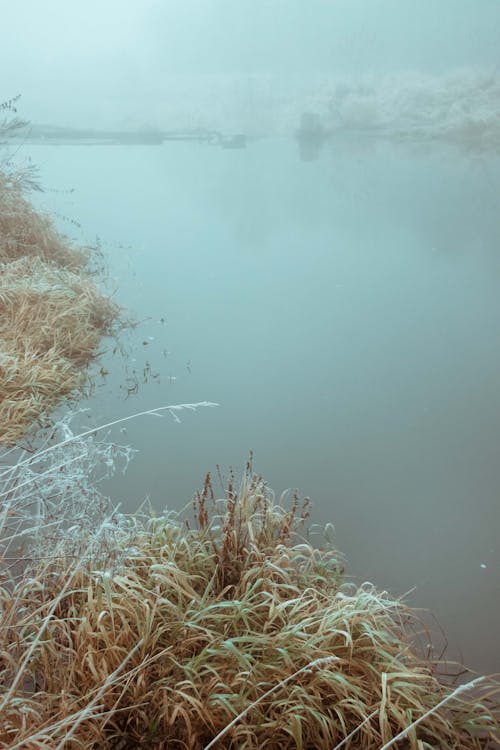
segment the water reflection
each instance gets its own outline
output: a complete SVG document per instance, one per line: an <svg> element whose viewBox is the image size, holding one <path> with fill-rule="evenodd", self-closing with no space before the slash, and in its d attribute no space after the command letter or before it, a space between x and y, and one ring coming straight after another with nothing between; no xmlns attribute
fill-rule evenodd
<svg viewBox="0 0 500 750"><path fill-rule="evenodd" d="M301 115L300 125L298 130L296 136L298 142L300 159L303 161L312 161L318 158L328 136L327 132L322 123L319 113L311 112L306 112Z"/></svg>

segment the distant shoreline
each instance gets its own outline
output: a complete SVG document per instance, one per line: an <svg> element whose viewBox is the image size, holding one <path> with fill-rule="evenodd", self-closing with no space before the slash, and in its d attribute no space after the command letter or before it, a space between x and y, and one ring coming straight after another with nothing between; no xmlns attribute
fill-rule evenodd
<svg viewBox="0 0 500 750"><path fill-rule="evenodd" d="M160 145L167 141L200 141L232 148L240 148L246 146L246 138L243 134L225 135L217 131L201 129L181 131L140 130L132 131L80 129L48 125L39 125L33 124L24 133L17 132L12 140L41 145Z"/></svg>

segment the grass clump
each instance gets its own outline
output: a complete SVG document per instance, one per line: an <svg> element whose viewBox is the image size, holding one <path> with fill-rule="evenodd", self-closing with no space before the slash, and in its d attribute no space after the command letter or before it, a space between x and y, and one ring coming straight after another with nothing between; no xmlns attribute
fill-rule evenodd
<svg viewBox="0 0 500 750"><path fill-rule="evenodd" d="M401 731L396 747L420 750L432 748L488 748L495 738L499 720L493 700L494 683L480 683L472 695L447 687L439 676L440 663L419 657L414 647L416 620L409 608L368 584L357 588L344 584L342 556L329 545L317 550L301 534L310 509L295 496L288 511L248 465L239 487L230 474L222 500L215 497L209 475L194 501L195 524L191 527L175 516L134 518L108 514L102 525L114 526L123 554L118 561L103 548L93 556L56 556L38 540L37 558L4 570L0 588L0 746L7 748L173 748L199 750L214 746L218 748L333 750L341 747L378 749L390 746Z"/></svg>
<svg viewBox="0 0 500 750"><path fill-rule="evenodd" d="M110 335L119 319L119 307L100 293L90 270L90 255L87 250L75 248L56 231L49 218L34 210L11 174L0 173L0 444L12 445L45 416L64 398L83 388L86 382L86 368L97 355L99 343L103 336Z"/></svg>

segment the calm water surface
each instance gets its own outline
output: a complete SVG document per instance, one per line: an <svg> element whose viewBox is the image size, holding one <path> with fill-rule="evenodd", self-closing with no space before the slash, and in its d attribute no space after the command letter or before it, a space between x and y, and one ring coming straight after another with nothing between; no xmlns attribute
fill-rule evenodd
<svg viewBox="0 0 500 750"><path fill-rule="evenodd" d="M181 424L149 417L128 423L127 434L111 433L140 451L125 477L117 477L108 490L131 510L148 494L156 507L182 508L214 465L242 467L251 448L256 466L277 492L295 486L314 500L314 522L335 522L338 547L347 554L349 574L399 595L414 588L407 601L432 610L449 635L449 653L481 671L500 671L500 648L497 638L500 598L500 158L466 155L443 149L429 151L378 144L333 144L313 161L300 160L297 144L290 140L262 140L238 152L199 144L167 144L161 147L30 147L46 187L75 193L48 192L40 199L66 232L88 242L100 236L117 289L116 298L144 322L129 336L129 360L109 355L102 360L111 375L97 378L91 419L97 423L169 403L216 401L221 407L186 415ZM126 398L126 377L140 381L138 394ZM67 219L82 223L81 233Z"/></svg>

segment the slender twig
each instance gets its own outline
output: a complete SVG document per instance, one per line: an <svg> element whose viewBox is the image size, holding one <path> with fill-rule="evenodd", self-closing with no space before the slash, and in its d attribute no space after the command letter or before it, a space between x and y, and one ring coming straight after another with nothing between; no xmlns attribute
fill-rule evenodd
<svg viewBox="0 0 500 750"><path fill-rule="evenodd" d="M0 473L0 479L24 465L34 461L54 450L74 441L103 430L144 415L155 415L162 416L159 412L166 411L173 412L186 409L194 411L200 407L216 407L220 404L205 401L191 404L185 404L169 405L147 410L124 417L85 431L76 435L71 436L56 444L48 447L22 461Z"/></svg>
<svg viewBox="0 0 500 750"><path fill-rule="evenodd" d="M340 743L336 744L332 750L339 750L367 723L379 712L379 709L377 708L370 714L358 725L345 737L343 739Z"/></svg>
<svg viewBox="0 0 500 750"><path fill-rule="evenodd" d="M451 693L413 722L384 745L380 750L387 750L404 737L415 727L459 694L474 687L487 678L484 676L480 676L465 684L459 686Z"/></svg>

